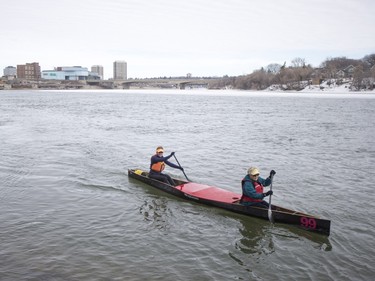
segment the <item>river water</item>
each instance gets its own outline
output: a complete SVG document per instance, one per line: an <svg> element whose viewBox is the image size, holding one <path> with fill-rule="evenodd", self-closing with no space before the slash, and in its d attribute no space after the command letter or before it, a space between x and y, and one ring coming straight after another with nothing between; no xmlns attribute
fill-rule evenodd
<svg viewBox="0 0 375 281"><path fill-rule="evenodd" d="M341 93L331 94L185 90L138 90L82 91L0 91L0 280L278 280L373 280L375 249L374 197L375 159L375 94ZM265 178L271 169L276 170L272 203L332 220L330 237L310 233L293 227L235 214L226 211L181 200L156 190L127 176L127 168L148 169L149 159L158 145L163 145L167 154L173 150L190 180L240 192L240 182L249 166L258 166ZM167 167L166 172L184 179L180 171Z"/></svg>

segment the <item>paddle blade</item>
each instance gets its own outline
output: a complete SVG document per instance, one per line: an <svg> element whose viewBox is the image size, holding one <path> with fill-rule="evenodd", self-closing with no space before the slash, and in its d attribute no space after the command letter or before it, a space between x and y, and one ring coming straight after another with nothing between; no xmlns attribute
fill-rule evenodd
<svg viewBox="0 0 375 281"><path fill-rule="evenodd" d="M273 223L274 223L274 218L273 220L272 211L270 207L268 210L268 217L270 222Z"/></svg>

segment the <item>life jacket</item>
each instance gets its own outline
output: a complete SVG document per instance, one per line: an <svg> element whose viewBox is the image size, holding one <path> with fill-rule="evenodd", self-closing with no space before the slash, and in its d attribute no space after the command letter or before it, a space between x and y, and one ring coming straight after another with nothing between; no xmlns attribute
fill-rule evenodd
<svg viewBox="0 0 375 281"><path fill-rule="evenodd" d="M157 162L153 164L152 164L150 168L155 172L161 173L164 169L165 167L165 163L163 162Z"/></svg>
<svg viewBox="0 0 375 281"><path fill-rule="evenodd" d="M244 194L244 188L245 182L252 182L252 183L254 186L256 193L263 194L263 185L256 181L252 181L245 179L244 178L241 182L242 186L242 194L241 201L244 202L262 202L262 199L255 199L248 196Z"/></svg>

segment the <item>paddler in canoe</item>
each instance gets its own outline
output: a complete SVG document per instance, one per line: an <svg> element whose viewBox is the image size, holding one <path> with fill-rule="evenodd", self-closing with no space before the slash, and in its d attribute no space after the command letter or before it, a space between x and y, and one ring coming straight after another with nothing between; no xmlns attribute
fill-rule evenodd
<svg viewBox="0 0 375 281"><path fill-rule="evenodd" d="M156 154L151 157L151 159L149 177L169 184L173 186L175 186L174 180L168 175L161 172L165 169L165 164L171 167L182 170L183 172L183 168L174 164L170 162L167 160L173 156L174 156L175 152L172 152L169 156L163 157L164 150L162 146L158 146L156 149Z"/></svg>
<svg viewBox="0 0 375 281"><path fill-rule="evenodd" d="M254 167L250 167L246 176L242 180L242 196L240 202L243 205L249 206L253 206L265 208L269 208L269 203L263 200L265 197L273 194L273 191L271 190L264 192L264 187L269 186L272 182L272 178L277 173L273 170L270 171L269 177L265 179L260 177L260 173L258 168Z"/></svg>

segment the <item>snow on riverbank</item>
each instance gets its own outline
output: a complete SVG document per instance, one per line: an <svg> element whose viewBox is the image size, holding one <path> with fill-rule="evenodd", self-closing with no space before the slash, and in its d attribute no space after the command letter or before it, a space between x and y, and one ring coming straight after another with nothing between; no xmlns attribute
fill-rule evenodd
<svg viewBox="0 0 375 281"><path fill-rule="evenodd" d="M302 90L299 92L341 92L339 93L348 92L355 92L350 90L350 86L347 84L343 84L338 86L336 85L330 85L332 86L324 85L311 85L306 87Z"/></svg>
<svg viewBox="0 0 375 281"><path fill-rule="evenodd" d="M337 85L334 80L333 82L326 81L319 85L308 85L302 90L296 92L302 92L300 93L307 92L317 92L324 93L322 92L333 93L375 93L375 90L367 90L355 91L351 90L351 84L352 83L348 82L338 85ZM292 90L286 90L286 86L284 87L281 85L273 85L266 89L266 91L276 91L285 92L289 92Z"/></svg>

